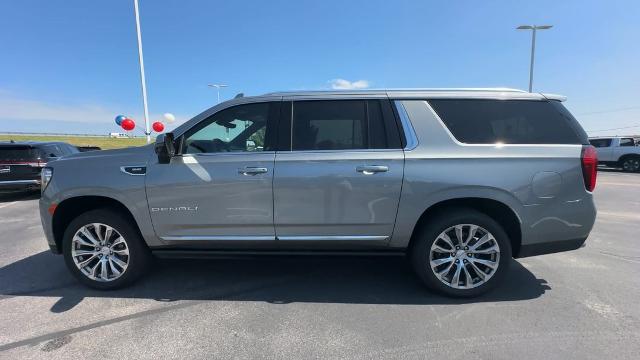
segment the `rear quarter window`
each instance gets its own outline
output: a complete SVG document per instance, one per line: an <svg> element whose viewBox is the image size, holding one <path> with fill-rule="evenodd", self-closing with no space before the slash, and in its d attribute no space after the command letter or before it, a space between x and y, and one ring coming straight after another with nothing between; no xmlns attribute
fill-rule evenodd
<svg viewBox="0 0 640 360"><path fill-rule="evenodd" d="M589 141L591 145L597 148L609 147L611 145L612 139L608 138L602 138L600 139L590 139Z"/></svg>
<svg viewBox="0 0 640 360"><path fill-rule="evenodd" d="M558 101L502 100L448 99L429 100L428 101L455 138L462 143L475 144L588 144L587 135L570 113Z"/></svg>

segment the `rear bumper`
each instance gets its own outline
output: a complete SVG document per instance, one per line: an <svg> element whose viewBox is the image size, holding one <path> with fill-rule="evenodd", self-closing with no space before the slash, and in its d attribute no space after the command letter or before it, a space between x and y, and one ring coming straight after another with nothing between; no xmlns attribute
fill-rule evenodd
<svg viewBox="0 0 640 360"><path fill-rule="evenodd" d="M569 240L557 241L525 245L522 245L519 252L517 256L519 258L541 255L554 253L575 250L585 245L586 237L582 238Z"/></svg>
<svg viewBox="0 0 640 360"><path fill-rule="evenodd" d="M12 180L0 181L0 191L15 191L36 189L40 189L40 180L35 180Z"/></svg>

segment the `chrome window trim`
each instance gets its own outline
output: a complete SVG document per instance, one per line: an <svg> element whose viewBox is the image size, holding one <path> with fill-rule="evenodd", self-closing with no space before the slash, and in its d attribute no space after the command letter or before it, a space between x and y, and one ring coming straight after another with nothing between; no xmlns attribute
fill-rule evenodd
<svg viewBox="0 0 640 360"><path fill-rule="evenodd" d="M398 148L399 149L349 149L327 150L294 150L290 151L288 150L278 151L278 154L303 154L307 153L312 154L316 153L321 154L346 153L366 153L377 152L381 153L386 152L395 152L403 150Z"/></svg>
<svg viewBox="0 0 640 360"><path fill-rule="evenodd" d="M406 139L406 145L404 150L412 150L416 148L419 144L417 136L402 102L401 100L394 100L394 104L398 112Z"/></svg>

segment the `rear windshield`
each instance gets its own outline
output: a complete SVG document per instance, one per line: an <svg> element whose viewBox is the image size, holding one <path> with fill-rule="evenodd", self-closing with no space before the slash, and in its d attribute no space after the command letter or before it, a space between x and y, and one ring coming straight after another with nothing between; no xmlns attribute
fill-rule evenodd
<svg viewBox="0 0 640 360"><path fill-rule="evenodd" d="M39 157L39 152L35 149L29 147L21 146L0 146L0 162L9 161L13 162L20 161L32 161Z"/></svg>
<svg viewBox="0 0 640 360"><path fill-rule="evenodd" d="M456 139L461 142L472 144L493 144L497 143L510 144L588 144L587 135L579 124L560 102L554 101L501 100L444 99L428 101Z"/></svg>

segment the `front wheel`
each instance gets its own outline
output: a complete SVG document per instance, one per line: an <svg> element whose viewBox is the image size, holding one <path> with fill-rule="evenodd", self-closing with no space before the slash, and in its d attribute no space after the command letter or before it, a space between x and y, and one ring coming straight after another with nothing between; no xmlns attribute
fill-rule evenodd
<svg viewBox="0 0 640 360"><path fill-rule="evenodd" d="M511 249L508 237L502 227L494 220L488 216L472 209L461 209L448 211L430 220L414 240L410 254L414 269L421 279L430 288L453 297L468 297L477 296L489 290L499 283L507 272L511 258Z"/></svg>
<svg viewBox="0 0 640 360"><path fill-rule="evenodd" d="M105 290L123 287L131 283L142 275L148 267L151 259L151 254L141 238L137 230L131 222L114 211L107 209L96 209L85 213L72 220L64 233L63 242L63 251L66 265L75 277L84 284L91 287Z"/></svg>

